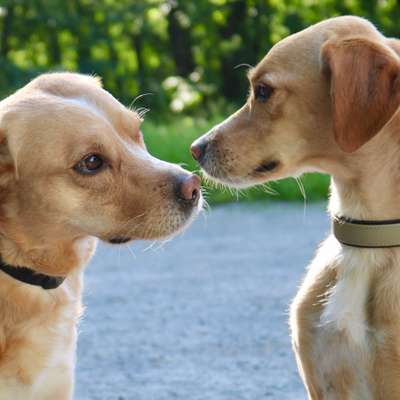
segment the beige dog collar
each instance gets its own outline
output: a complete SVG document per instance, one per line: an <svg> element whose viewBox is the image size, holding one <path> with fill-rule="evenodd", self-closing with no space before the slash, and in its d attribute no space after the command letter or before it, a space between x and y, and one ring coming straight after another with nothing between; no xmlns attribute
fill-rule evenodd
<svg viewBox="0 0 400 400"><path fill-rule="evenodd" d="M354 247L365 248L377 248L400 247L400 220L374 221L368 221L348 219L343 217L335 217L333 220L333 233L337 240L343 244Z"/></svg>

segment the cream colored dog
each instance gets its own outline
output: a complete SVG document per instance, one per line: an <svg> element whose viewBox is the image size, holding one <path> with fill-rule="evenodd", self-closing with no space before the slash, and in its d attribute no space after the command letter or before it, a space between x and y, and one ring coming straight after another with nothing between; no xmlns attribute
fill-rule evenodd
<svg viewBox="0 0 400 400"><path fill-rule="evenodd" d="M386 38L367 21L356 17L339 17L324 21L279 42L249 74L251 93L246 104L237 112L193 144L192 152L208 175L223 183L234 186L247 186L275 179L298 175L306 171L322 171L332 175L330 210L332 215L361 220L387 220L400 218L400 116L396 112L400 104L400 46L396 40ZM400 399L400 248L361 249L340 244L332 235L321 246L292 305L290 323L298 365L310 398L314 400L396 400Z"/></svg>
<svg viewBox="0 0 400 400"><path fill-rule="evenodd" d="M97 238L113 243L121 243L136 239L154 239L166 237L185 227L193 218L201 206L199 178L186 172L179 167L156 159L146 151L140 129L141 119L138 114L123 107L119 102L103 89L97 79L77 74L60 73L43 75L0 103L0 351L0 400L64 400L72 398L76 340L76 327L81 311L82 271L95 249Z"/></svg>

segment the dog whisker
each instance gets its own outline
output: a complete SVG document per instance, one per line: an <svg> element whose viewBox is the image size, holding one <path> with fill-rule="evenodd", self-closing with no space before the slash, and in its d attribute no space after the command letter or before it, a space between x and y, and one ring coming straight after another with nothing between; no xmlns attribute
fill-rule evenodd
<svg viewBox="0 0 400 400"><path fill-rule="evenodd" d="M133 257L135 260L137 257L135 253L134 253L129 245L130 244L126 244L126 247L130 253Z"/></svg>
<svg viewBox="0 0 400 400"><path fill-rule="evenodd" d="M255 67L247 63L242 63L237 65L233 68L236 69L238 69L243 67L247 67L247 69L251 69Z"/></svg>
<svg viewBox="0 0 400 400"><path fill-rule="evenodd" d="M146 251L152 250L157 242L158 241L154 241L152 242L147 246L143 249L143 252L148 252Z"/></svg>
<svg viewBox="0 0 400 400"><path fill-rule="evenodd" d="M303 198L304 203L303 206L303 222L305 222L306 216L306 212L307 198L305 188L303 182L301 181L301 177L296 177L294 178L298 186Z"/></svg>
<svg viewBox="0 0 400 400"><path fill-rule="evenodd" d="M142 99L142 98L150 95L150 96L154 94L150 92L147 93L144 93L139 95L135 97L128 107L129 109L133 109L132 108L136 102L140 99Z"/></svg>

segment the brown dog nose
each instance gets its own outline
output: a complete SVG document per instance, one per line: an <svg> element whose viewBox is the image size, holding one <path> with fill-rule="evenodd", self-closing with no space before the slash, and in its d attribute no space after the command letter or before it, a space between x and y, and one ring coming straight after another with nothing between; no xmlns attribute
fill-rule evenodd
<svg viewBox="0 0 400 400"><path fill-rule="evenodd" d="M200 197L200 187L201 179L196 175L193 174L189 175L183 175L178 178L177 187L176 193L179 200L183 201L187 204L192 204L197 203Z"/></svg>
<svg viewBox="0 0 400 400"><path fill-rule="evenodd" d="M201 163L205 156L208 145L208 143L204 141L195 141L191 146L191 153L193 157L197 162Z"/></svg>

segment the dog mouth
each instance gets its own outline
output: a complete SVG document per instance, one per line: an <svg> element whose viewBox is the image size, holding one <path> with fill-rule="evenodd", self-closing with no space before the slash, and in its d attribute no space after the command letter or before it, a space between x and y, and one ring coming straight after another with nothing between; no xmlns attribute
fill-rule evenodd
<svg viewBox="0 0 400 400"><path fill-rule="evenodd" d="M280 163L276 160L271 160L262 163L257 167L254 169L253 173L258 175L260 174L269 173L274 171L278 168Z"/></svg>
<svg viewBox="0 0 400 400"><path fill-rule="evenodd" d="M127 227L127 230L123 233L114 233L105 237L100 238L109 244L116 245L126 244L131 241L138 240L166 240L176 236L187 228L195 219L199 214L203 208L204 202L201 191L194 202L181 204L178 202L172 207L167 205L157 210L159 212L147 213L145 217L136 219L136 226Z"/></svg>
<svg viewBox="0 0 400 400"><path fill-rule="evenodd" d="M213 169L212 173L208 170L202 167L202 174L204 175L205 179L212 183L217 183L225 186L237 188L246 188L252 185L252 181L249 181L250 176L242 177L238 176L234 176L230 174L226 174L224 170L219 170Z"/></svg>
<svg viewBox="0 0 400 400"><path fill-rule="evenodd" d="M238 174L234 173L234 168L227 168L219 163L218 164L209 159L205 159L201 164L203 175L209 180L228 186L239 188L246 188L270 179L271 174L276 172L281 165L280 161L272 158L262 162L248 172L243 174Z"/></svg>
<svg viewBox="0 0 400 400"><path fill-rule="evenodd" d="M109 237L108 242L111 244L124 244L130 241L131 239L130 237L124 236L115 236L110 238Z"/></svg>

